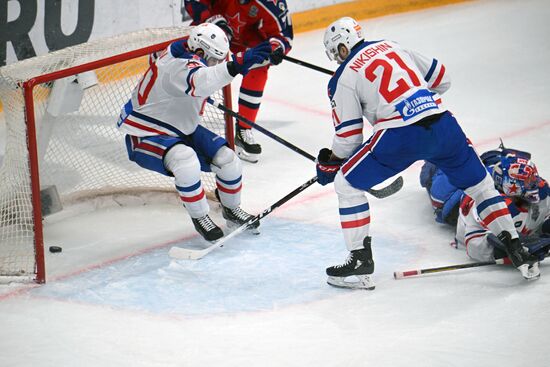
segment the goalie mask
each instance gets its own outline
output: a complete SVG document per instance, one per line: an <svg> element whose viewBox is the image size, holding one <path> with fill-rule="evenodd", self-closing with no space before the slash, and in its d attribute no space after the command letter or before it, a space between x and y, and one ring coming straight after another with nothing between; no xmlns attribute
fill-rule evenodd
<svg viewBox="0 0 550 367"><path fill-rule="evenodd" d="M219 63L225 59L229 51L229 42L224 31L213 23L204 23L194 27L192 30L188 40L188 46L191 51L196 53L202 50L204 58L209 66L211 66Z"/></svg>
<svg viewBox="0 0 550 367"><path fill-rule="evenodd" d="M339 64L344 61L340 56L338 46L342 43L350 52L353 47L363 40L362 29L360 25L352 18L348 17L344 17L329 25L326 30L324 36L324 43L326 54L330 60L336 60Z"/></svg>
<svg viewBox="0 0 550 367"><path fill-rule="evenodd" d="M497 189L510 197L520 197L531 203L537 203L540 201L538 185L539 178L536 166L531 160L515 156L506 156L501 158L501 161L494 166L492 175Z"/></svg>

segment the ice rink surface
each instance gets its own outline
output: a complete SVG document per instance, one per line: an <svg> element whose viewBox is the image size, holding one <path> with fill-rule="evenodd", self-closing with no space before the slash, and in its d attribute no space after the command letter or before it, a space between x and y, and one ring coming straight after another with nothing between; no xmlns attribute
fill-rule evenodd
<svg viewBox="0 0 550 367"><path fill-rule="evenodd" d="M376 267L376 291L337 290L325 284L324 268L344 261L347 254L339 227L337 201L332 186L313 186L263 220L260 236L242 234L199 261L170 259L167 254L172 245L201 246L184 209L177 205L114 207L45 221L46 246L61 245L63 253L47 255L48 283L43 286L0 286L0 328L4 336L0 348L0 366L443 366L547 366L550 337L550 265L541 263L542 279L528 284L514 268L494 266L436 274L415 279L393 280L393 271L469 262L465 252L448 246L453 237L452 229L434 222L428 196L418 181L419 163L404 172L405 185L400 192L384 200L369 197L373 221L371 227ZM547 141L550 135L550 21L550 4L547 0L479 1L392 16L362 22L368 39L390 39L444 62L454 84L443 98L479 151L498 147L500 137L507 146L530 151L542 177L550 177ZM328 76L290 63L272 68L258 123L314 155L324 146L330 146L333 132L326 90ZM260 164L244 164L243 208L258 213L316 174L313 163L256 131L264 150ZM291 56L335 70L323 52L322 31L297 34ZM219 209L212 207L212 217L223 224Z"/></svg>

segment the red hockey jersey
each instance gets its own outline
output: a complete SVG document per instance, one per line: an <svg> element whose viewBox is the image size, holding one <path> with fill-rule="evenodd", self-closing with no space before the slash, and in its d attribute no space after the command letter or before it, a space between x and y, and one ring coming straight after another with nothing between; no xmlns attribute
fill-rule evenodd
<svg viewBox="0 0 550 367"><path fill-rule="evenodd" d="M231 43L231 51L235 53L257 45L262 42L272 38L276 38L284 44L286 54L290 49L292 44L293 34L291 20L288 14L288 8L285 0L253 0L249 1L245 4L241 4L238 0L185 0L185 6L186 10L193 19L192 25L203 23L212 16L217 15L221 15L226 19L234 34Z"/></svg>

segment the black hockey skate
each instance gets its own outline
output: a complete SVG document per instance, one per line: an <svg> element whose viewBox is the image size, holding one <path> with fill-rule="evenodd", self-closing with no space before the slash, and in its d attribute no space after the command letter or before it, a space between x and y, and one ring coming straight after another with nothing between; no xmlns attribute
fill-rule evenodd
<svg viewBox="0 0 550 367"><path fill-rule="evenodd" d="M508 257L512 263L521 273L524 278L528 280L534 280L540 278L539 261L538 257L531 254L521 245L519 238L513 239L512 240L510 232L504 231L497 236L500 241L504 244L506 253L507 253Z"/></svg>
<svg viewBox="0 0 550 367"><path fill-rule="evenodd" d="M232 228L236 228L241 226L254 217L239 207L232 209L230 209L222 205L222 216L226 219L228 227ZM248 231L254 234L259 234L258 228L260 224L259 220L252 224L247 227Z"/></svg>
<svg viewBox="0 0 550 367"><path fill-rule="evenodd" d="M207 241L214 242L218 240L224 236L223 232L211 219L208 215L206 215L200 218L192 218L192 221L198 233Z"/></svg>
<svg viewBox="0 0 550 367"><path fill-rule="evenodd" d="M333 286L345 288L360 289L374 290L375 288L374 282L371 275L374 273L374 262L372 258L371 241L371 237L367 236L362 243L365 248L351 251L345 263L340 265L333 266L326 269L326 273L328 276L327 283ZM350 276L355 276L358 280L355 282L351 282L344 279Z"/></svg>
<svg viewBox="0 0 550 367"><path fill-rule="evenodd" d="M252 133L251 129L247 129L240 127L238 124L236 128L235 139L235 148L236 152L240 159L253 163L257 163L260 155L262 151L260 144L256 143Z"/></svg>

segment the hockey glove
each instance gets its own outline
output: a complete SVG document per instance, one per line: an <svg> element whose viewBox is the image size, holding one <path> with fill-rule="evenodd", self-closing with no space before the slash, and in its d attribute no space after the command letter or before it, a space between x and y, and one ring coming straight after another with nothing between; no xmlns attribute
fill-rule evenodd
<svg viewBox="0 0 550 367"><path fill-rule="evenodd" d="M271 49L270 45L268 43L264 42L253 48L248 49L244 53L240 52L232 55L232 60L235 67L236 72L245 76L249 71L251 69L262 66L265 61L268 60Z"/></svg>
<svg viewBox="0 0 550 367"><path fill-rule="evenodd" d="M550 238L544 236L540 237L536 236L528 236L520 234L519 237L520 243L523 249L528 251L528 253L535 256L540 261L544 259L548 254L550 250ZM487 234L487 242L493 247L495 260L509 256L506 252L506 247L502 241L498 237L491 233Z"/></svg>
<svg viewBox="0 0 550 367"><path fill-rule="evenodd" d="M274 65L276 65L280 64L283 60L283 56L285 55L285 51L283 43L279 40L275 38L271 38L269 41L271 48L271 52L269 56L270 63Z"/></svg>
<svg viewBox="0 0 550 367"><path fill-rule="evenodd" d="M524 236L520 235L520 241L523 247L526 247L529 253L535 256L541 261L547 256L550 250L550 238L544 236L540 237L536 236Z"/></svg>
<svg viewBox="0 0 550 367"><path fill-rule="evenodd" d="M505 251L513 265L521 272L522 276L528 280L535 279L540 276L540 271L538 267L539 258L535 255L528 252L525 247L521 244L520 239L511 239L510 233L506 231L502 231L496 238L504 245ZM488 235L488 241L490 235Z"/></svg>
<svg viewBox="0 0 550 367"><path fill-rule="evenodd" d="M229 25L226 19L221 15L214 15L207 19L206 20L205 22L214 24L220 28L224 31L229 41L230 43L234 35L233 31Z"/></svg>
<svg viewBox="0 0 550 367"><path fill-rule="evenodd" d="M333 182L338 171L344 160L339 159L335 160L331 160L332 152L329 148L324 148L320 150L317 158L316 165L317 175L319 184L323 186Z"/></svg>

